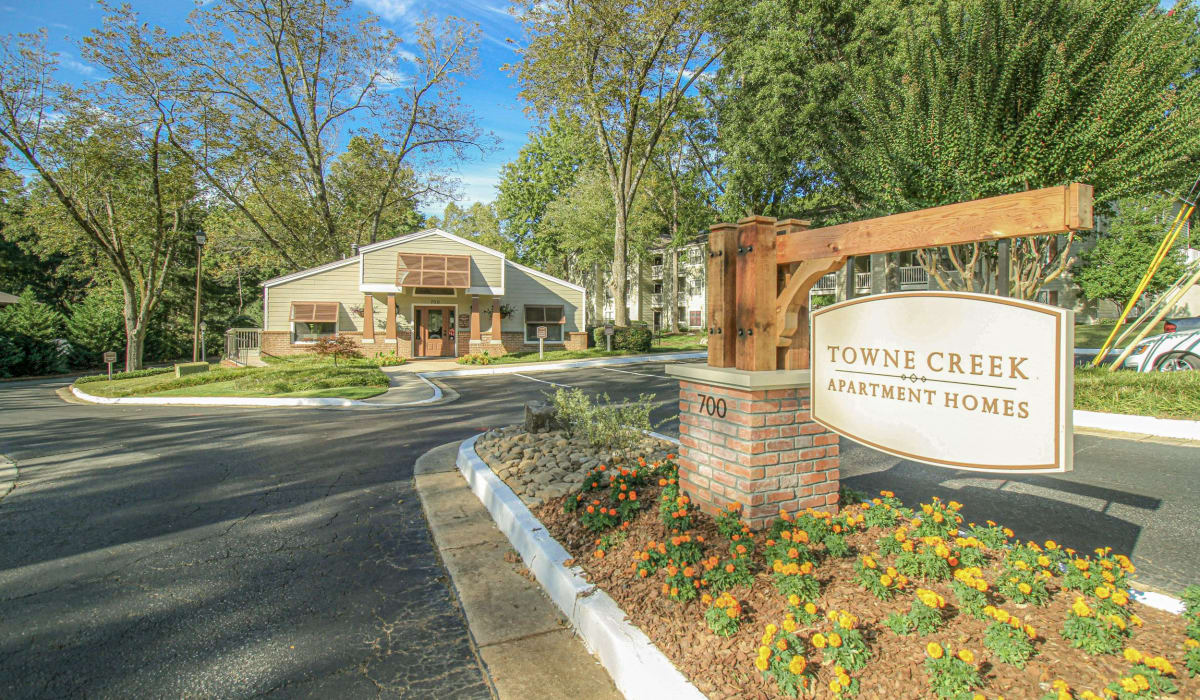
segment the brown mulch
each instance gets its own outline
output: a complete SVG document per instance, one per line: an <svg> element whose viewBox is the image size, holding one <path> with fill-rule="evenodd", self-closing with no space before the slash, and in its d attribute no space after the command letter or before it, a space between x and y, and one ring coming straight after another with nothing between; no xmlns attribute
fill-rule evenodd
<svg viewBox="0 0 1200 700"><path fill-rule="evenodd" d="M1130 664L1120 655L1091 655L1072 647L1059 633L1077 593L1059 590L1051 580L1052 600L1047 606L1013 605L992 591L995 603L1037 629L1036 655L1021 669L993 657L982 642L987 623L957 612L950 583L914 583L938 592L947 600L947 623L932 635L899 637L881 623L892 612L908 612L914 584L888 603L877 599L854 582L854 564L860 554L873 552L883 529L875 528L846 537L855 554L845 558L827 557L814 571L823 588L817 604L821 616L833 608L856 614L873 656L865 668L850 675L859 680L862 698L919 699L933 697L924 668L925 644L930 641L975 652L985 686L978 690L991 700L999 695L1010 700L1044 697L1055 679L1065 680L1076 694L1088 689L1103 696L1103 687L1128 671ZM648 506L629 525L627 538L600 558L594 556L596 536L579 525L576 515L562 512L563 498L552 499L535 511L539 519L585 570L588 580L602 588L691 682L710 698L785 698L753 665L766 623L781 624L788 607L767 573L759 573L751 587L735 587L731 592L744 606L739 633L726 639L713 634L702 619L705 607L698 599L683 603L673 601L659 592L665 572L641 580L631 568L634 552L640 552L650 540L661 542L668 536L657 518L657 487L640 489ZM1180 617L1131 602L1132 609L1145 623L1126 643L1147 655L1164 655L1177 670L1172 678L1182 698L1200 698L1200 677L1188 679L1183 663L1185 621ZM728 556L728 542L718 535L710 518L700 517L693 531L705 537L705 555ZM832 667L822 667L816 676L818 697L829 696L828 684L833 678ZM822 620L798 631L803 638L816 631L828 631L828 623ZM995 581L997 568L983 568L986 580ZM822 662L819 651L808 654L809 665ZM881 568L894 564L890 557L878 557Z"/></svg>

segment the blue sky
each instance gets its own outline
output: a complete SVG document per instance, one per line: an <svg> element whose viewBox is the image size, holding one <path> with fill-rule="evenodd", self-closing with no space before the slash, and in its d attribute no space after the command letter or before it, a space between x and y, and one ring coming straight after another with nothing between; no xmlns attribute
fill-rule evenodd
<svg viewBox="0 0 1200 700"><path fill-rule="evenodd" d="M452 15L478 23L481 30L477 75L463 85L461 92L463 104L471 106L483 127L500 137L500 149L482 159L451 164L462 182L462 203L493 201L501 165L515 158L533 124L522 111L524 105L517 97L516 79L499 69L503 64L514 60L517 56L505 40L520 37L519 26L508 13L505 0L469 0L418 2L411 0L354 0L355 5L378 15L382 23L410 42L415 21L427 14L437 17ZM32 32L44 27L49 33L52 49L60 52L61 78L71 83L97 78L98 70L80 61L75 43L92 29L100 25L103 14L98 4L84 0L43 0L39 2L0 2L0 30L3 34ZM182 31L186 16L195 5L188 0L128 0L144 20L164 27L170 31ZM424 213L440 215L445 202L427 205Z"/></svg>

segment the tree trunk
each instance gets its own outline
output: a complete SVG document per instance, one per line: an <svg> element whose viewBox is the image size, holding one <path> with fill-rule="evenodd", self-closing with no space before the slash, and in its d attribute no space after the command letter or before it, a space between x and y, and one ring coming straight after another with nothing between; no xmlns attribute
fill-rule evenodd
<svg viewBox="0 0 1200 700"><path fill-rule="evenodd" d="M611 278L611 284L614 307L614 317L615 325L619 327L625 327L629 325L629 315L627 305L627 223L626 219L627 213L618 201L615 220L613 268Z"/></svg>
<svg viewBox="0 0 1200 700"><path fill-rule="evenodd" d="M592 284L593 292L592 296L594 325L599 325L604 318L603 312L604 308L604 286L599 262L594 262L592 268Z"/></svg>
<svg viewBox="0 0 1200 700"><path fill-rule="evenodd" d="M677 314L679 294L678 283L678 248L673 244L667 249L671 260L666 267L670 278L668 287L669 293L664 295L666 308L666 324L668 332L675 332L677 328ZM677 224L672 222L672 241L677 231Z"/></svg>

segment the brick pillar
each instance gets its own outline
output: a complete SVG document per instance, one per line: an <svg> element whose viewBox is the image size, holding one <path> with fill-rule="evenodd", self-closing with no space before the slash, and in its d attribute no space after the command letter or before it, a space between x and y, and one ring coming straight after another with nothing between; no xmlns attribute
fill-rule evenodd
<svg viewBox="0 0 1200 700"><path fill-rule="evenodd" d="M373 297L371 294L366 294L364 300L363 335L364 341L374 342L375 335Z"/></svg>
<svg viewBox="0 0 1200 700"><path fill-rule="evenodd" d="M671 366L669 373L680 377L680 486L704 512L714 513L734 502L742 504L745 521L755 530L766 526L782 509L792 513L809 507L836 513L839 484L839 435L810 420L808 371L751 372L698 365Z"/></svg>
<svg viewBox="0 0 1200 700"><path fill-rule="evenodd" d="M393 341L397 339L396 316L397 310L395 294L387 294L387 317L385 323L385 339Z"/></svg>

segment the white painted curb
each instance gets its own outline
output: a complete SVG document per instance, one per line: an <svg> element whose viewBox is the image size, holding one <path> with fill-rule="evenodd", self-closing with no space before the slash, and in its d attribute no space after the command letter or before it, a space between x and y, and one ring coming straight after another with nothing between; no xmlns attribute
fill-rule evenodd
<svg viewBox="0 0 1200 700"><path fill-rule="evenodd" d="M534 362L520 363L464 369L430 371L422 374L428 377L451 377L516 373L525 373L583 367L632 364L660 361L671 361L706 358L707 351L695 351L692 352L668 353L566 361L538 363Z"/></svg>
<svg viewBox="0 0 1200 700"><path fill-rule="evenodd" d="M328 407L381 409L406 407L433 403L441 400L443 396L441 389L420 374L416 375L434 389L434 396L409 403L373 403L366 401L335 398L304 398L198 397L175 396L169 397L125 397L115 398L94 396L83 391L74 385L70 387L72 394L81 400L97 404L116 405L172 405L195 406L240 407Z"/></svg>
<svg viewBox="0 0 1200 700"><path fill-rule="evenodd" d="M1200 441L1200 421L1156 418L1154 417L1074 410L1073 415L1074 427L1080 427L1149 435L1153 436Z"/></svg>
<svg viewBox="0 0 1200 700"><path fill-rule="evenodd" d="M625 614L607 594L584 579L579 567L567 568L563 562L571 556L545 529L514 493L491 470L475 452L474 445L480 436L476 435L461 444L456 463L471 489L491 514L497 526L507 537L549 596L571 622L589 650L598 656L616 686L626 698L651 700L704 697L649 640L643 632L627 622Z"/></svg>

